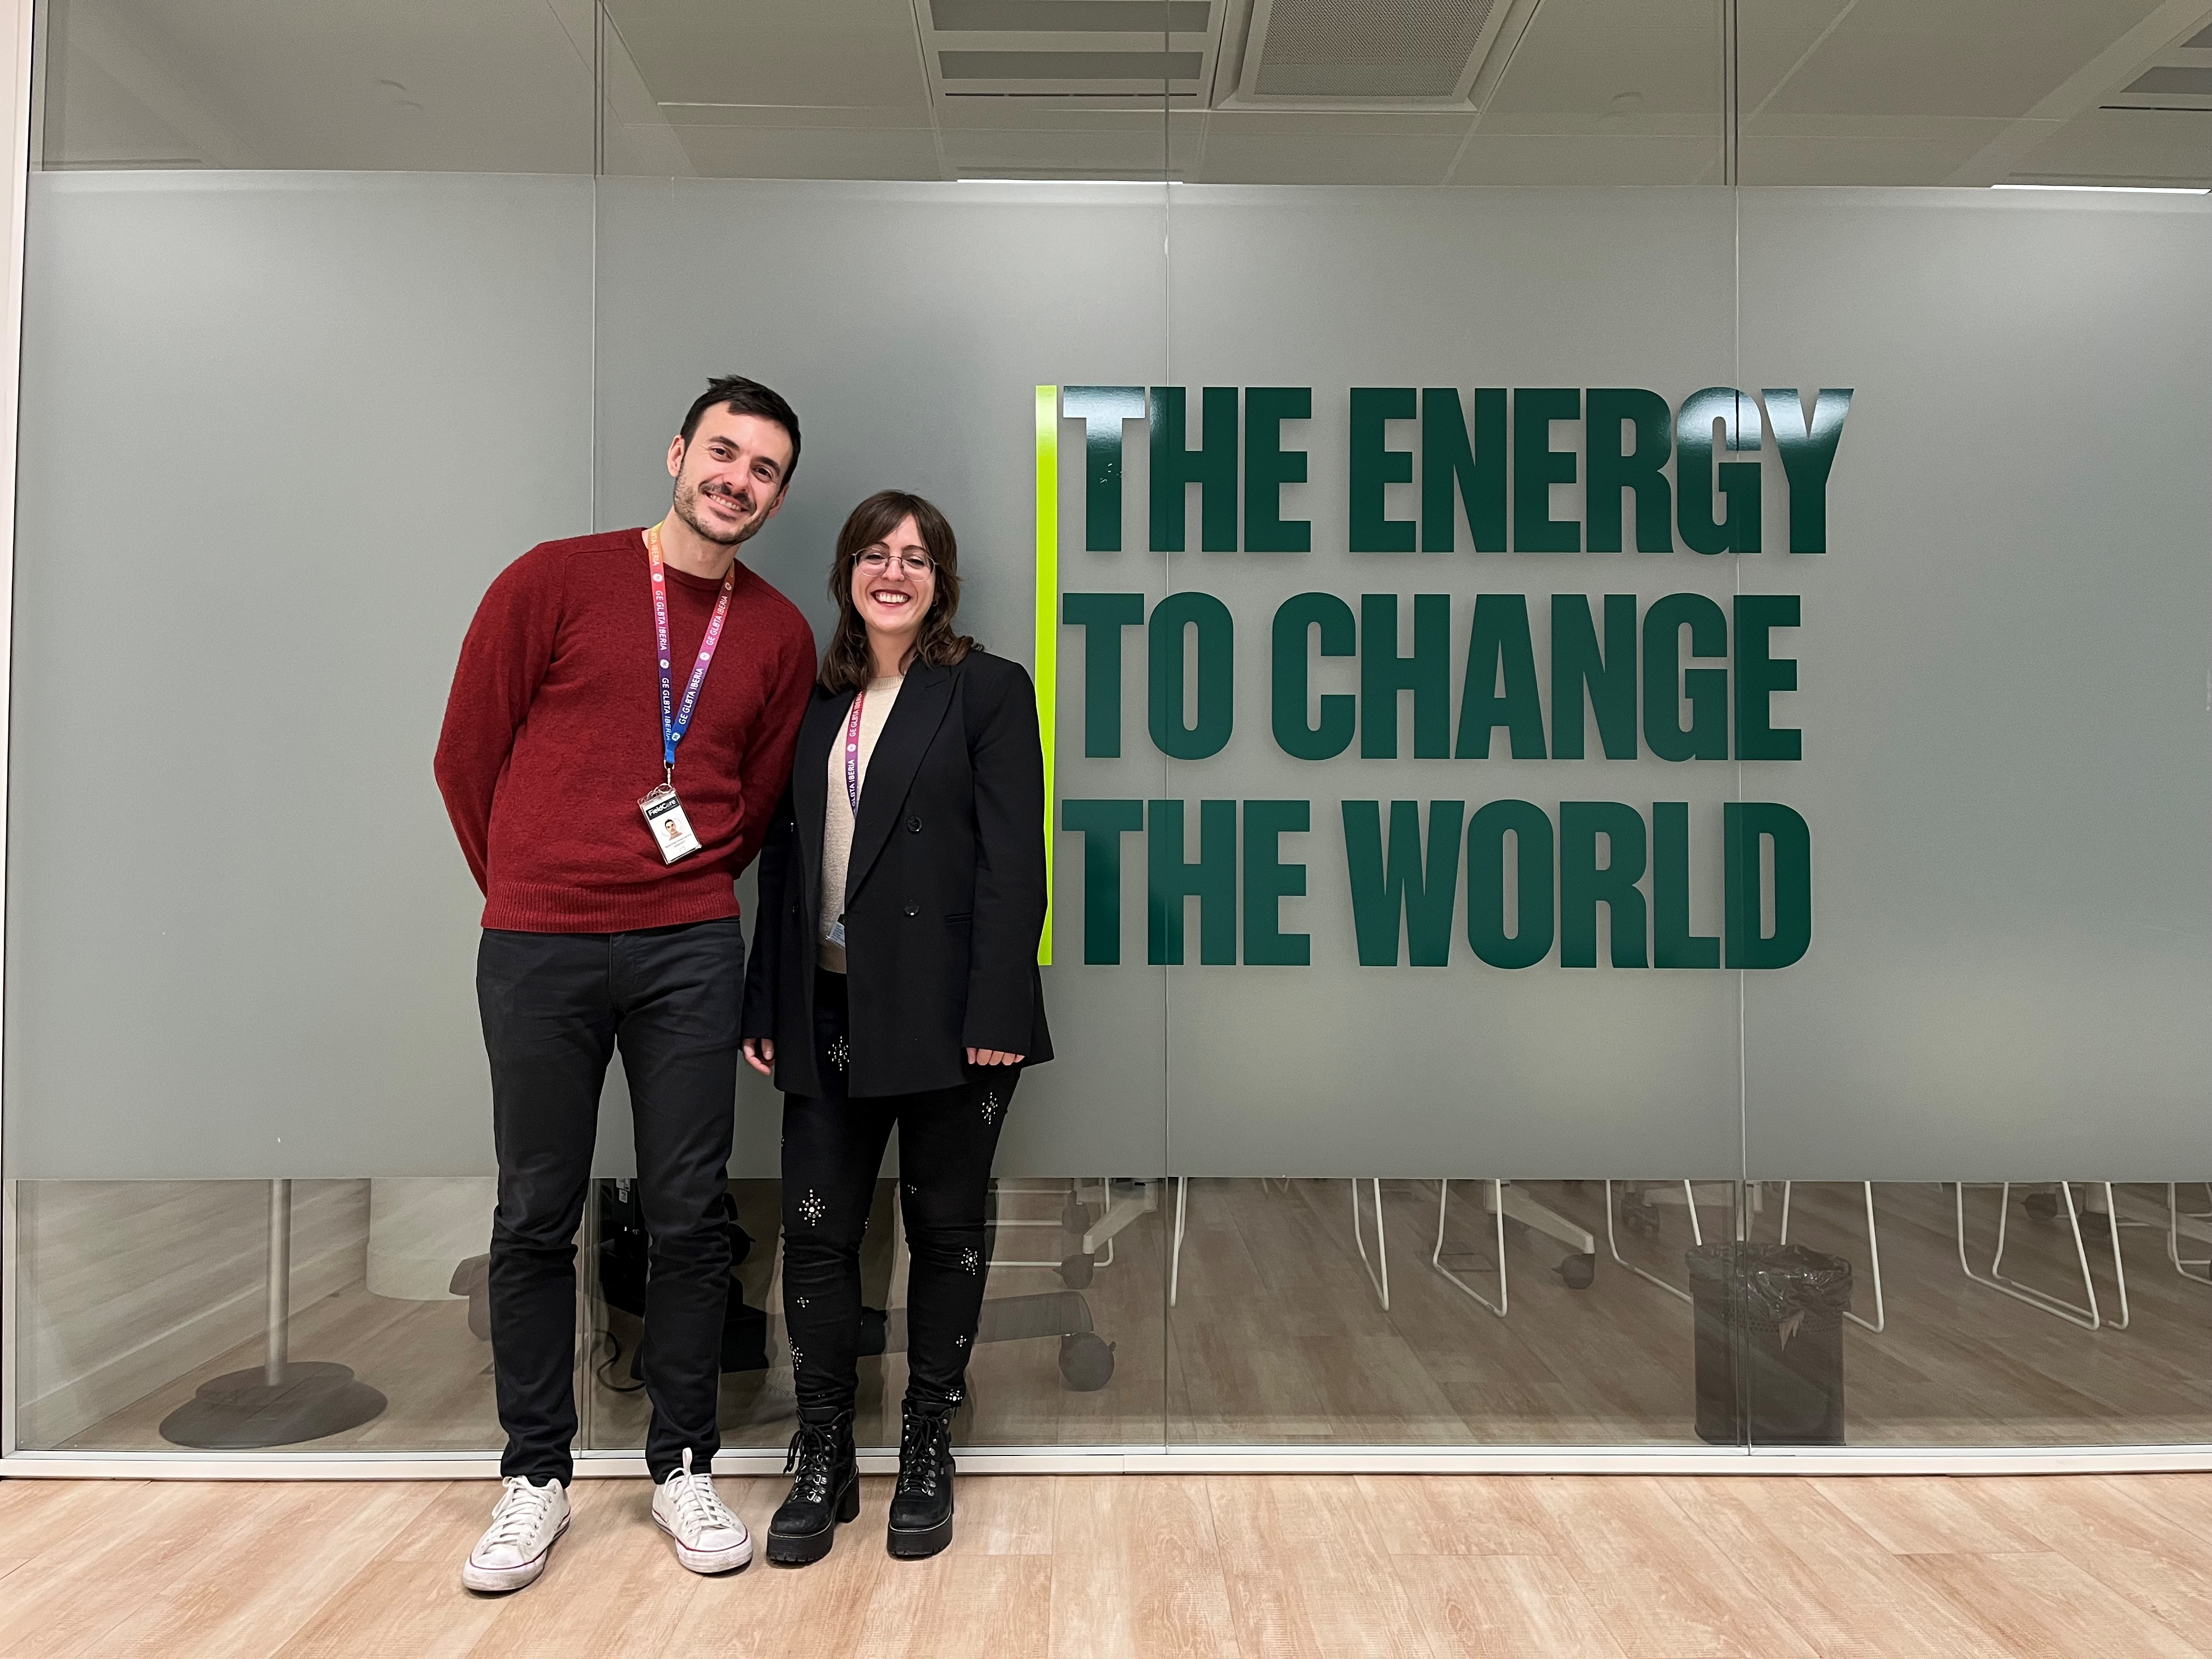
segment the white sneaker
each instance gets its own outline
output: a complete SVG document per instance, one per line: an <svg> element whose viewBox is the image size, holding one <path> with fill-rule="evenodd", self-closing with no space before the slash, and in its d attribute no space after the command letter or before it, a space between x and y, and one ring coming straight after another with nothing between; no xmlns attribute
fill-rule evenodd
<svg viewBox="0 0 2212 1659"><path fill-rule="evenodd" d="M465 1587L480 1591L500 1592L518 1589L533 1582L543 1571L554 1544L568 1528L571 1512L564 1486L557 1480L536 1486L523 1476L506 1478L502 1495L495 1509L490 1525L473 1547L461 1574Z"/></svg>
<svg viewBox="0 0 2212 1659"><path fill-rule="evenodd" d="M672 1536L680 1564L693 1571L709 1575L731 1571L746 1565L752 1558L752 1544L744 1522L724 1505L714 1491L711 1474L693 1474L689 1448L682 1455L683 1468L672 1474L656 1490L652 1510L653 1522Z"/></svg>

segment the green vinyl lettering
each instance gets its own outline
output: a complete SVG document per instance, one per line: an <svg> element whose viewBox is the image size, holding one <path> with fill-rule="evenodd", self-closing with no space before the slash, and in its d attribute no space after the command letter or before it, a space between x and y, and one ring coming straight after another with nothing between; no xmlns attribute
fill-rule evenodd
<svg viewBox="0 0 2212 1659"><path fill-rule="evenodd" d="M1501 552L1507 550L1507 393L1504 388L1486 386L1473 393L1474 441L1455 388L1425 388L1421 393L1420 449L1421 550L1453 552L1460 507L1462 502L1476 552Z"/></svg>
<svg viewBox="0 0 2212 1659"><path fill-rule="evenodd" d="M1638 665L1636 601L1633 594L1603 595L1604 641L1601 650L1586 594L1554 593L1551 603L1551 753L1553 758L1583 758L1585 752L1585 688L1605 756L1610 759L1634 759L1637 755Z"/></svg>
<svg viewBox="0 0 2212 1659"><path fill-rule="evenodd" d="M1282 835L1310 831L1310 802L1304 799L1251 799L1243 803L1243 961L1248 965L1310 965L1310 935L1281 932L1279 907L1281 899L1307 893L1307 867L1303 863L1285 863L1281 860L1279 839Z"/></svg>
<svg viewBox="0 0 2212 1659"><path fill-rule="evenodd" d="M1415 758L1443 758L1449 753L1449 596L1443 594L1415 594L1413 600L1413 654L1401 658L1396 650L1399 598L1395 593L1369 593L1361 595L1359 651L1360 668L1360 752L1363 758L1397 757L1400 693L1411 690L1413 700L1413 752Z"/></svg>
<svg viewBox="0 0 2212 1659"><path fill-rule="evenodd" d="M1535 965L1549 953L1554 937L1554 836L1551 819L1540 807L1524 800L1501 799L1485 803L1469 820L1467 840L1468 939L1479 958L1493 967L1516 969ZM1504 842L1510 833L1515 841L1516 932L1510 936L1504 930Z"/></svg>
<svg viewBox="0 0 2212 1659"><path fill-rule="evenodd" d="M1413 452L1388 448L1388 422L1413 419L1418 412L1415 389L1409 387L1353 387L1350 392L1350 430L1348 465L1348 550L1354 553L1413 551L1416 544L1416 522L1387 518L1387 485L1413 480Z"/></svg>
<svg viewBox="0 0 2212 1659"><path fill-rule="evenodd" d="M1559 957L1562 967L1586 968L1596 966L1597 908L1605 904L1610 915L1610 962L1614 968L1646 967L1647 913L1644 895L1636 884L1646 871L1647 840L1644 818L1632 806L1611 801L1564 801L1559 807ZM1607 863L1597 863L1597 843L1601 836L1607 844Z"/></svg>
<svg viewBox="0 0 2212 1659"><path fill-rule="evenodd" d="M1431 801L1425 852L1422 842L1418 801L1392 801L1387 854L1382 839L1379 801L1347 799L1340 802L1358 958L1362 965L1398 965L1401 918L1409 962L1415 966L1446 966L1456 895L1464 801Z"/></svg>
<svg viewBox="0 0 2212 1659"><path fill-rule="evenodd" d="M1317 629L1319 656L1349 657L1356 654L1358 629L1349 605L1337 595L1318 592L1296 594L1279 606L1272 624L1271 723L1277 744L1285 754L1305 760L1327 760L1342 753L1352 740L1358 720L1357 698L1351 693L1325 693L1319 700L1317 723L1308 723L1312 707L1309 645Z"/></svg>
<svg viewBox="0 0 2212 1659"><path fill-rule="evenodd" d="M1122 629L1142 623L1145 602L1140 593L1066 592L1062 599L1062 623L1084 629L1085 755L1093 757L1116 757L1121 754Z"/></svg>
<svg viewBox="0 0 2212 1659"><path fill-rule="evenodd" d="M1063 829L1083 836L1084 961L1086 964L1117 964L1120 961L1121 836L1144 828L1144 803L1134 799L1068 799L1062 802Z"/></svg>
<svg viewBox="0 0 2212 1659"><path fill-rule="evenodd" d="M1200 447L1194 451L1186 448L1186 388L1157 386L1150 390L1150 544L1152 551L1185 551L1187 488L1194 483L1201 486L1201 549L1206 551L1234 551L1237 545L1238 394L1235 386L1206 386L1202 392Z"/></svg>
<svg viewBox="0 0 2212 1659"><path fill-rule="evenodd" d="M1547 750L1525 595L1516 593L1480 593L1475 601L1462 694L1462 707L1454 754L1456 758L1487 758L1492 727L1502 725L1508 729L1513 758L1544 758Z"/></svg>
<svg viewBox="0 0 2212 1659"><path fill-rule="evenodd" d="M1206 964L1231 964L1236 963L1237 880L1236 802L1226 799L1200 801L1200 858L1194 865L1184 860L1184 802L1179 799L1150 800L1146 824L1148 883L1147 959L1152 964L1179 964L1184 961L1185 902L1194 896L1200 902L1200 963Z"/></svg>

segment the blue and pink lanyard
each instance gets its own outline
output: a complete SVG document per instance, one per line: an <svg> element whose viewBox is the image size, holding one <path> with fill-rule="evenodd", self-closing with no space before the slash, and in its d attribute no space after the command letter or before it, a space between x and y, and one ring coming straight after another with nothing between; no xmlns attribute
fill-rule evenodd
<svg viewBox="0 0 2212 1659"><path fill-rule="evenodd" d="M856 692L847 723L844 753L844 769L850 810L856 817L860 789L860 747L865 690Z"/></svg>
<svg viewBox="0 0 2212 1659"><path fill-rule="evenodd" d="M705 678L726 622L734 586L735 561L726 574L680 704L673 703L672 659L665 567L657 524L646 532L652 586L660 685L660 707L664 743L664 764L669 783L672 786L672 770L678 746L688 731Z"/></svg>

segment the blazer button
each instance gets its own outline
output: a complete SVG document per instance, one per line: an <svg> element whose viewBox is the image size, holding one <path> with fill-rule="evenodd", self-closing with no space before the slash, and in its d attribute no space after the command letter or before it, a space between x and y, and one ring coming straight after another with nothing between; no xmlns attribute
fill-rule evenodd
<svg viewBox="0 0 2212 1659"><path fill-rule="evenodd" d="M905 914L907 917L911 918L918 917L918 907L910 905L905 908Z"/></svg>
<svg viewBox="0 0 2212 1659"><path fill-rule="evenodd" d="M919 833L922 827L921 822L918 816L910 816L907 821L907 828L909 832Z"/></svg>

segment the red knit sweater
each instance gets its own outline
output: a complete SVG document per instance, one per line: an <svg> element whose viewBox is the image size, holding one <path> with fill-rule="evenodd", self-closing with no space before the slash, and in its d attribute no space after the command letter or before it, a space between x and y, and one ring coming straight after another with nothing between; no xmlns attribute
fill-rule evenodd
<svg viewBox="0 0 2212 1659"><path fill-rule="evenodd" d="M664 779L658 673L648 561L641 530L633 529L540 544L507 568L485 593L464 642L434 760L436 779L469 865L486 895L484 927L538 933L613 933L731 917L738 914L732 881L757 854L790 770L798 728L817 668L811 630L796 606L740 562L726 624L676 761L675 784L702 851L665 865L636 803ZM674 698L679 702L721 585L667 568Z"/></svg>

